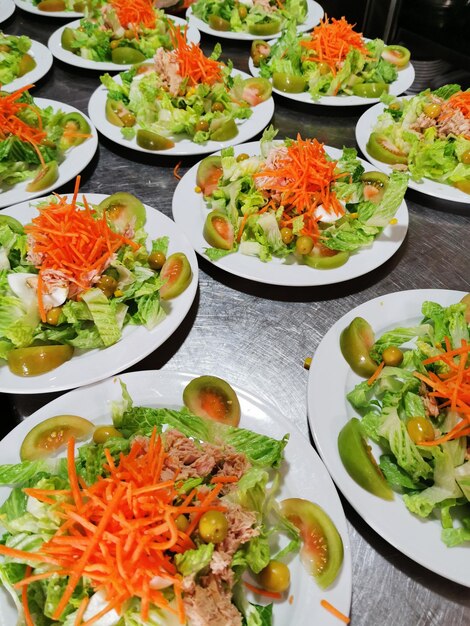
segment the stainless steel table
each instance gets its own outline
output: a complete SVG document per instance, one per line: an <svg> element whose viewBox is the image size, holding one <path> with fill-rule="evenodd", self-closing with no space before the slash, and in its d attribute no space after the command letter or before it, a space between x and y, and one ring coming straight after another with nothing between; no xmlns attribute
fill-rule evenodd
<svg viewBox="0 0 470 626"><path fill-rule="evenodd" d="M443 288L469 290L470 246L470 206L450 205L410 191L406 195L410 216L409 234L399 252L383 266L361 278L336 285L317 288L276 288L233 277L200 258L199 292L187 318L175 334L159 349L131 369L135 370L160 369L213 373L275 402L287 417L307 436L306 390L308 373L303 367L305 358L313 354L320 340L332 323L352 308L376 296L395 291L417 288ZM343 499L352 544L353 572L352 622L355 626L462 626L470 624L470 594L467 588L451 583L416 564L389 545L368 526ZM171 171L178 159L139 156L100 137L99 153L82 174L82 192L109 193L126 189L171 217L172 195L177 183ZM304 136L315 136L329 146L355 146L354 129L362 108L328 109L296 106L284 98L277 98L273 122L280 130L279 137L294 136L299 130ZM89 97L98 85L98 73L76 69L55 61L52 70L35 88L34 95L65 101L86 112ZM17 8L14 17L0 27L8 34L26 34L43 43L64 20L26 14ZM0 437L12 429L18 421L55 397L49 394L34 396L3 396ZM234 60L235 67L247 71L248 44L223 43L224 55ZM216 41L203 35L203 49L210 51ZM181 174L197 161L188 158L182 162ZM71 184L58 191L71 192Z"/></svg>

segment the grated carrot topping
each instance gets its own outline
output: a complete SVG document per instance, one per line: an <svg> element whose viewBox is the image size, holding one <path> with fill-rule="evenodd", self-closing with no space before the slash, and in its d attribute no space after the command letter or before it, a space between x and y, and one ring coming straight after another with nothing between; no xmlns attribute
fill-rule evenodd
<svg viewBox="0 0 470 626"><path fill-rule="evenodd" d="M174 49L170 54L176 61L179 67L178 74L187 80L189 85L193 86L202 83L211 85L222 80L222 63L213 59L206 57L198 44L188 42L186 36L186 27L182 33L181 29L173 25L170 25L170 35Z"/></svg>
<svg viewBox="0 0 470 626"><path fill-rule="evenodd" d="M105 452L107 459L103 468L106 474L90 486L77 478L73 438L67 448L67 462L70 490L28 490L28 494L42 502L46 498L55 498L56 510L64 522L49 541L45 542L37 553L30 553L0 545L0 555L51 564L50 571L31 576L31 567L27 570L25 578L17 585L25 598L30 583L55 574L68 576L67 586L52 616L53 621L60 618L82 576L86 576L95 590L102 590L107 602L105 609L82 623L86 602L80 605L81 614L75 623L81 626L91 626L103 615L112 609L120 613L125 603L132 597L140 598L142 620L148 620L150 605L172 612L182 624L187 623L182 598L182 582L173 560L173 555L195 547L191 535L201 514L210 510L226 510L215 501L225 483L216 484L210 491L205 485L200 494L197 487L184 497L178 493L178 479L161 481L161 474L166 454L161 438L154 431L150 440L134 440L128 455L121 454L118 463L113 461L109 451ZM173 588L176 606L171 605L161 590L151 587L154 577L166 579ZM181 513L189 514L193 528L181 532L174 521Z"/></svg>
<svg viewBox="0 0 470 626"><path fill-rule="evenodd" d="M460 110L466 119L470 119L470 91L459 91L453 95L449 98L448 103L452 108L456 108Z"/></svg>
<svg viewBox="0 0 470 626"><path fill-rule="evenodd" d="M121 25L125 28L130 28L136 31L139 26L143 26L149 29L154 29L156 26L157 16L151 0L109 0L109 2L114 9Z"/></svg>
<svg viewBox="0 0 470 626"><path fill-rule="evenodd" d="M370 386L373 384L380 374L385 364L383 360L378 366L375 371L372 375L367 381L368 385Z"/></svg>
<svg viewBox="0 0 470 626"><path fill-rule="evenodd" d="M29 237L29 255L40 260L36 266L39 270L37 290L38 294L38 306L42 321L46 321L46 313L43 302L43 296L46 291L45 278L50 271L57 273L70 284L74 285L75 296L91 287L94 281L106 268L113 254L122 246L129 245L135 250L139 248L138 244L124 236L111 230L107 222L105 212L100 218L83 196L85 206L83 209L76 204L80 177L77 177L76 192L71 202L68 202L66 197L56 196L56 201L37 208L40 214L24 228Z"/></svg>
<svg viewBox="0 0 470 626"><path fill-rule="evenodd" d="M327 16L312 30L309 39L301 40L300 44L309 51L313 61L326 63L330 68L334 76L340 66L352 48L358 49L364 55L368 57L369 53L361 33L354 31L355 26L348 23L344 17L338 20L333 17L330 21Z"/></svg>

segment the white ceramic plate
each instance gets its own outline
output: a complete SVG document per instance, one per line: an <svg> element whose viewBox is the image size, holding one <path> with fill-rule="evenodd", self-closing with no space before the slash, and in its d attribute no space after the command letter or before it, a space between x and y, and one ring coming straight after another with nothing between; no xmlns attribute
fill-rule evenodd
<svg viewBox="0 0 470 626"><path fill-rule="evenodd" d="M269 262L262 262L258 258L242 254L238 252L228 255L213 263L218 267L237 276L263 283L284 286L316 286L336 283L358 277L380 266L396 252L405 238L408 226L408 210L404 200L396 214L398 222L394 225L387 226L370 248L366 248L352 255L345 265L334 269L320 270L293 262L275 258ZM209 246L203 235L203 225L209 212L201 194L195 192L198 163L186 173L178 184L173 197L172 210L174 220L185 233L196 251L208 261L205 251ZM259 141L235 146L235 154L247 153L253 156L261 153ZM339 158L343 151L325 146L328 153L332 158ZM367 162L360 160L367 171L373 170Z"/></svg>
<svg viewBox="0 0 470 626"><path fill-rule="evenodd" d="M15 3L11 0L2 0L0 4L0 23L10 18L13 14L15 10Z"/></svg>
<svg viewBox="0 0 470 626"><path fill-rule="evenodd" d="M361 379L353 373L341 353L339 345L340 332L357 316L365 318L371 325L377 338L386 331L401 326L413 326L422 319L421 306L424 301L431 300L446 306L459 300L466 294L458 291L426 289L393 293L376 298L353 309L334 324L324 337L314 355L309 373L308 392L308 417L316 446L335 483L358 513L380 536L417 563L450 580L470 587L469 546L446 547L440 537L442 524L436 519L422 519L408 512L400 495L396 493L393 501L386 501L364 490L351 478L344 468L338 453L337 440L340 430L355 413L345 396ZM375 458L380 457L380 448L370 441Z"/></svg>
<svg viewBox="0 0 470 626"><path fill-rule="evenodd" d="M367 149L367 143L379 116L384 110L386 106L382 103L378 103L365 111L358 121L356 127L356 140L362 153L373 164L380 170L388 174L393 170L390 166L370 156ZM417 182L410 179L408 184L410 188L430 196L450 201L470 204L470 195L453 186L437 182L427 178L423 178L421 182Z"/></svg>
<svg viewBox="0 0 470 626"><path fill-rule="evenodd" d="M314 102L308 92L296 93L289 93L281 91L273 87L273 92L295 101L312 105L333 106L363 106L378 102L380 98L366 98L352 95L322 96ZM410 62L407 67L398 71L398 76L396 80L388 86L390 95L400 95L410 87L414 81L415 73L413 66ZM254 76L259 76L260 70L254 66L251 56L248 62L250 72Z"/></svg>
<svg viewBox="0 0 470 626"><path fill-rule="evenodd" d="M83 386L105 378L123 370L138 362L155 350L170 337L183 321L193 302L198 284L198 267L196 257L188 241L173 221L152 207L145 205L147 213L146 230L149 236L147 241L167 235L169 239L169 253L182 252L186 254L192 269L193 274L191 282L187 288L180 296L161 303L168 315L156 327L149 331L142 326L129 325L124 328L122 338L115 344L107 348L81 351L77 350L71 360L48 373L30 378L24 378L12 374L6 365L0 366L0 392L22 394L54 392ZM38 214L33 203L24 202L2 212L14 217L23 223L27 223ZM103 194L84 194L89 202L97 204L108 196ZM81 202L82 195L78 194ZM72 193L66 197L71 198Z"/></svg>
<svg viewBox="0 0 470 626"><path fill-rule="evenodd" d="M221 39L230 39L240 41L253 41L258 39L269 40L277 38L281 35L281 31L272 35L267 35L263 36L255 35L246 32L224 31L216 30L210 27L209 24L194 15L190 6L185 14L190 24L195 26L198 30L205 33ZM307 0L307 16L305 22L296 27L299 33L308 31L318 24L323 17L324 13L322 6L313 0Z"/></svg>
<svg viewBox="0 0 470 626"><path fill-rule="evenodd" d="M61 27L52 33L48 41L48 46L54 57L72 66L88 69L111 72L119 72L131 68L133 64L118 64L111 62L102 62L85 59L63 48L61 42L62 34L65 28L77 29L80 25L80 20L76 20ZM187 38L189 42L198 43L200 40L200 33L195 27L189 26L187 32ZM178 25L183 25L187 23L184 19L174 16L166 16Z"/></svg>
<svg viewBox="0 0 470 626"><path fill-rule="evenodd" d="M84 13L83 12L71 11L67 10L63 11L41 11L37 6L33 4L32 0L14 0L17 7L31 14L45 16L49 17L66 18L74 18L83 17Z"/></svg>
<svg viewBox="0 0 470 626"><path fill-rule="evenodd" d="M290 431L290 439L285 451L287 471L277 498L298 497L309 499L319 504L330 516L342 537L344 546L344 561L338 577L334 584L326 590L321 590L303 568L297 556L290 564L291 582L289 593L294 598L292 606L288 601L274 602L274 626L284 626L289 623L306 625L314 623L323 626L337 626L338 620L321 607L320 600L324 598L345 614L349 613L351 590L351 556L346 523L341 504L333 484L318 456L307 441L278 410L275 406L259 399L250 392L235 388L240 401L242 412L241 426L279 439ZM0 455L3 464L19 462L19 448L27 432L36 424L49 417L59 414L77 412L96 423L110 423L110 401L122 399L119 379L114 378L66 394L48 404L19 425L0 442ZM119 378L126 384L135 406L169 407L177 409L182 406L182 394L185 387L197 374L183 374L170 371L144 371L125 374ZM16 622L16 611L8 594L0 588L0 626L10 626ZM0 502L5 500L9 492L8 488L0 486ZM252 602L265 603L258 598L251 597Z"/></svg>
<svg viewBox="0 0 470 626"><path fill-rule="evenodd" d="M36 65L33 69L22 76L17 78L8 84L2 86L2 89L11 92L30 84L33 84L47 74L52 65L53 59L52 55L46 46L32 39L30 49L28 52L34 59L36 61Z"/></svg>
<svg viewBox="0 0 470 626"><path fill-rule="evenodd" d="M35 104L43 109L48 106L52 106L54 110L61 110L66 113L76 112L84 115L90 125L91 131L91 137L87 139L80 145L70 148L67 152L64 160L59 166L59 177L55 183L48 188L35 192L28 192L26 188L31 179L15 185L3 191L0 190L0 208L6 207L21 202L35 198L42 195L46 195L69 181L79 174L88 164L92 159L97 149L98 143L98 135L90 119L79 110L67 104L43 98L34 98Z"/></svg>
<svg viewBox="0 0 470 626"><path fill-rule="evenodd" d="M237 136L232 139L221 142L211 140L203 144L197 144L189 139L175 140L175 146L166 150L148 150L141 147L137 144L136 139L128 140L123 138L120 128L112 124L106 119L105 110L107 95L107 88L102 84L91 96L88 108L90 117L98 130L107 138L124 147L149 154L158 154L174 156L189 156L210 153L248 140L263 130L268 124L274 112L274 102L272 97L252 108L253 112L252 116L246 120L236 120L239 131ZM249 78L249 74L233 69L232 75L238 74L245 78ZM119 76L114 79L120 81Z"/></svg>

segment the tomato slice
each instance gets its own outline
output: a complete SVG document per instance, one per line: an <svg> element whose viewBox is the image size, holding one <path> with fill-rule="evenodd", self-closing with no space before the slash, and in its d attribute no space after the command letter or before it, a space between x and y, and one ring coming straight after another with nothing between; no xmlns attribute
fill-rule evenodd
<svg viewBox="0 0 470 626"><path fill-rule="evenodd" d="M33 460L46 457L64 448L71 437L77 440L82 440L90 436L94 429L94 424L88 420L79 416L73 415L59 415L47 419L37 425L28 432L20 448L20 458L23 460Z"/></svg>

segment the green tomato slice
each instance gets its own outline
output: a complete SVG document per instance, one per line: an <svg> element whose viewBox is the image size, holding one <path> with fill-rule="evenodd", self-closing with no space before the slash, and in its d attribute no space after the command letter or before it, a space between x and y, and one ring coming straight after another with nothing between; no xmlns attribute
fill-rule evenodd
<svg viewBox="0 0 470 626"><path fill-rule="evenodd" d="M238 127L233 119L229 119L221 124L220 126L210 133L210 139L216 141L226 141L231 139L235 137L238 133Z"/></svg>
<svg viewBox="0 0 470 626"><path fill-rule="evenodd" d="M350 254L346 251L339 251L331 250L323 246L315 246L309 254L303 255L304 262L309 266L316 269L333 269L342 266L348 261Z"/></svg>
<svg viewBox="0 0 470 626"><path fill-rule="evenodd" d="M141 147L148 150L166 150L171 148L175 145L173 141L164 136L154 132L143 129L139 129L137 132L136 139L137 144Z"/></svg>
<svg viewBox="0 0 470 626"><path fill-rule="evenodd" d="M74 347L67 345L46 345L44 346L33 346L22 348L13 349L8 352L7 359L8 365L11 371L16 375L26 377L40 375L55 369L73 357Z"/></svg>
<svg viewBox="0 0 470 626"><path fill-rule="evenodd" d="M262 36L271 35L276 33L280 31L281 25L280 20L273 19L265 22L261 22L249 25L249 33L258 36Z"/></svg>
<svg viewBox="0 0 470 626"><path fill-rule="evenodd" d="M359 83L352 86L352 90L354 95L361 97L368 98L376 98L380 97L384 93L388 93L389 87L387 83L381 82L374 83Z"/></svg>
<svg viewBox="0 0 470 626"><path fill-rule="evenodd" d="M405 67L410 61L410 51L406 47L398 45L390 45L385 47L381 55L383 59L395 65L396 67L401 68Z"/></svg>
<svg viewBox="0 0 470 626"><path fill-rule="evenodd" d="M111 58L113 63L120 64L136 64L146 60L145 55L137 49L127 46L122 46L114 49L111 53Z"/></svg>
<svg viewBox="0 0 470 626"><path fill-rule="evenodd" d="M222 31L230 31L230 22L227 20L215 14L211 14L208 19L208 23L211 28L215 30Z"/></svg>
<svg viewBox="0 0 470 626"><path fill-rule="evenodd" d="M280 91L288 93L301 93L306 89L307 85L307 80L301 76L297 76L290 74L282 72L274 72L272 76L273 86Z"/></svg>
<svg viewBox="0 0 470 626"><path fill-rule="evenodd" d="M75 440L82 440L88 437L94 431L94 424L88 420L75 415L59 415L47 419L40 423L30 430L23 441L20 450L20 457L22 461L28 460L31 461L37 459L46 457L64 448L69 440L72 436Z"/></svg>
<svg viewBox="0 0 470 626"><path fill-rule="evenodd" d="M340 348L343 356L355 373L360 376L368 378L374 373L377 368L377 364L369 355L370 350L375 341L374 333L370 325L364 318L356 317L352 321L342 332L340 336Z"/></svg>
<svg viewBox="0 0 470 626"><path fill-rule="evenodd" d="M394 497L394 493L386 481L363 435L360 420L356 418L352 418L341 430L338 437L338 452L345 468L349 475L362 487L371 493L386 500L392 500Z"/></svg>

